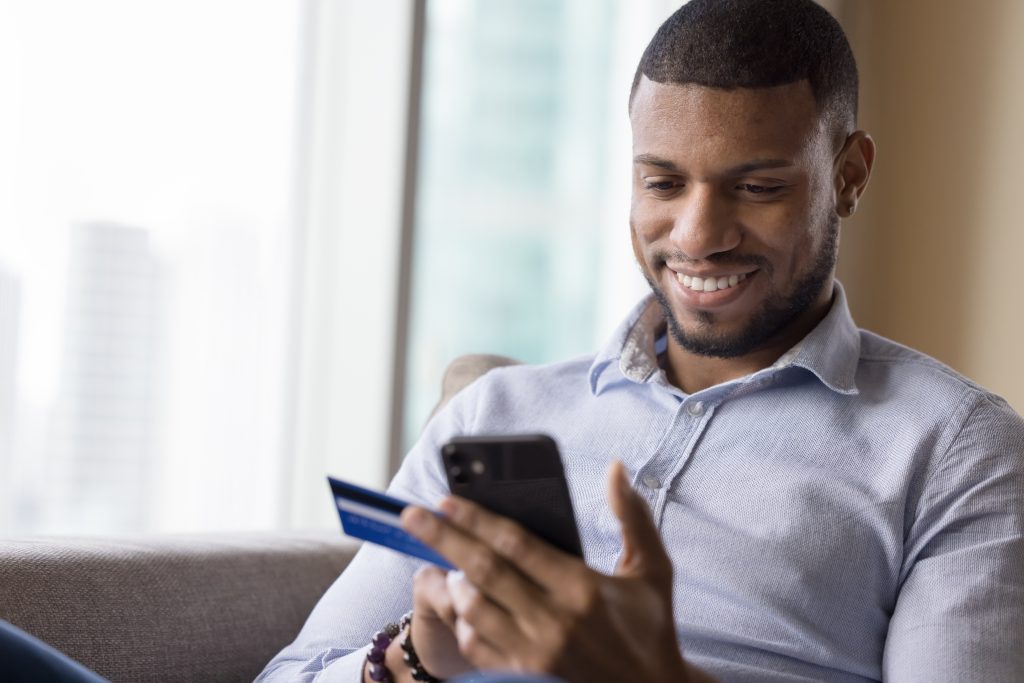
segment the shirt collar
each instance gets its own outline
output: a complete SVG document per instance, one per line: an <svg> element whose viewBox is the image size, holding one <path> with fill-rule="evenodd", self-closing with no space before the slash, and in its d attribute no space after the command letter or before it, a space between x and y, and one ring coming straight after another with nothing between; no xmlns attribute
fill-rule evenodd
<svg viewBox="0 0 1024 683"><path fill-rule="evenodd" d="M835 280L832 306L827 315L811 332L785 353L769 369L776 372L792 367L804 368L814 375L828 388L838 393L850 395L858 394L855 378L860 352L860 335L849 311L844 290L839 282ZM606 386L622 379L638 383L645 383L657 378L661 370L657 359L658 351L663 350L666 331L665 315L653 294L649 294L636 305L592 363L589 375L591 391L596 395Z"/></svg>

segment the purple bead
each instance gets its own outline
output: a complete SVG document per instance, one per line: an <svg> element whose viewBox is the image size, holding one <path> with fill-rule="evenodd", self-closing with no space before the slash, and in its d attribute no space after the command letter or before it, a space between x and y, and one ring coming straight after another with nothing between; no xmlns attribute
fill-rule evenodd
<svg viewBox="0 0 1024 683"><path fill-rule="evenodd" d="M381 649L373 648L367 655L367 661L375 664L382 663L385 658L385 651Z"/></svg>
<svg viewBox="0 0 1024 683"><path fill-rule="evenodd" d="M385 631L378 631L373 637L372 644L375 648L386 649L393 639Z"/></svg>
<svg viewBox="0 0 1024 683"><path fill-rule="evenodd" d="M392 683L393 679L388 669L381 664L376 664L374 663L370 665L368 673L371 680L381 683Z"/></svg>

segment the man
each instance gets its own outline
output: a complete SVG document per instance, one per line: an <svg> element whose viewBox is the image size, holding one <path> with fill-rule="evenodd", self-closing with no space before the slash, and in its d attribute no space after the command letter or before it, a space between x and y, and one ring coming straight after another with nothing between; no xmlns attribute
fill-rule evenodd
<svg viewBox="0 0 1024 683"><path fill-rule="evenodd" d="M495 370L457 396L428 426L389 489L443 515L407 508L402 523L466 573L453 575L376 547L365 546L314 611L296 641L270 663L260 680L412 680L413 669L445 678L480 669L556 675L567 681L1009 681L1024 678L1024 422L1003 401L921 354L856 328L834 276L840 219L852 215L867 185L876 151L869 135L855 128L858 74L839 24L810 0L693 0L665 22L643 54L630 99L634 160L631 236L636 258L652 289L602 352L583 361ZM438 455L440 444L461 433L549 432L561 446L587 563L559 553L514 525L460 500L449 498ZM402 662L402 636L370 637L412 606L413 667Z"/></svg>

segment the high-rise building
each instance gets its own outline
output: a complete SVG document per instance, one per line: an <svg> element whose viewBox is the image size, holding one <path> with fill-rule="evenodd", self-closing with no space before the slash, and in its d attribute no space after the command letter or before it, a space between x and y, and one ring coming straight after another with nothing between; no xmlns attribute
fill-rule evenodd
<svg viewBox="0 0 1024 683"><path fill-rule="evenodd" d="M17 278L0 267L0 528L4 527L10 515L15 483L11 474L14 468L14 444L16 421L17 381L17 367L20 303L20 286Z"/></svg>
<svg viewBox="0 0 1024 683"><path fill-rule="evenodd" d="M108 223L90 223L73 226L70 242L66 326L49 472L56 504L48 507L47 526L64 531L138 531L146 528L155 462L160 311L160 277L147 232L142 228Z"/></svg>
<svg viewBox="0 0 1024 683"><path fill-rule="evenodd" d="M589 351L595 343L597 268L602 252L596 229L603 219L602 195L606 164L608 49L614 29L613 3L606 0L550 0L539 2L428 3L412 276L404 428L406 449L413 443L437 398L437 383L446 363L461 353L484 351L512 356L528 363L546 362Z"/></svg>

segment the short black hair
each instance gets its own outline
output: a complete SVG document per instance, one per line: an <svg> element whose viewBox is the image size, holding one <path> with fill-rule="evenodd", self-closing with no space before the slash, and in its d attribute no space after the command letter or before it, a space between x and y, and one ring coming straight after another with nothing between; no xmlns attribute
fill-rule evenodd
<svg viewBox="0 0 1024 683"><path fill-rule="evenodd" d="M819 112L829 117L831 126L848 134L856 127L858 80L856 63L843 30L831 14L812 0L692 0L679 9L663 23L645 50L636 71L630 96L630 107L642 75L658 83L690 84L723 89L772 87L808 80Z"/></svg>

